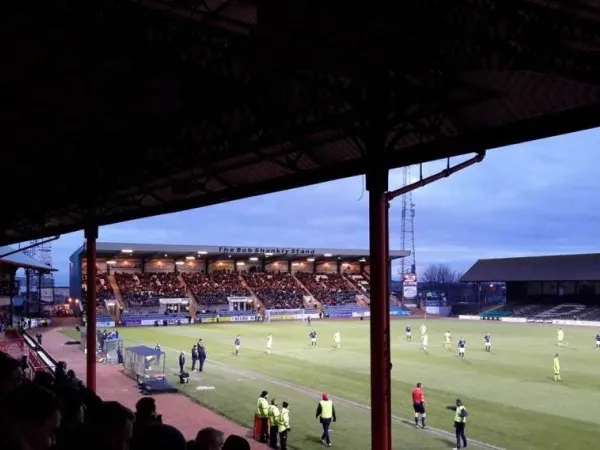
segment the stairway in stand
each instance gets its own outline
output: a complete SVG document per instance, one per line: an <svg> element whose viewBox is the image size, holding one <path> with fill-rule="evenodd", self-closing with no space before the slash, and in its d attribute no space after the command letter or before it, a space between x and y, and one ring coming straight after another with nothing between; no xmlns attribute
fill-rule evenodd
<svg viewBox="0 0 600 450"><path fill-rule="evenodd" d="M258 312L259 310L263 315L265 310L262 302L252 289L250 287L247 283L243 276L240 273L239 278L241 285L245 287L249 292L250 293L253 300L254 309Z"/></svg>
<svg viewBox="0 0 600 450"><path fill-rule="evenodd" d="M305 300L304 303L305 308L310 309L314 309L315 305L318 313L320 314L323 310L323 306L316 298L298 278L294 275L290 273L290 274L295 281L302 289L305 292L306 296L310 296L312 300L312 304Z"/></svg>
<svg viewBox="0 0 600 450"><path fill-rule="evenodd" d="M126 310L126 305L125 301L124 301L117 282L115 276L111 274L112 275L107 275L108 280L115 297L117 304L116 313L114 318L116 323L120 323L120 310Z"/></svg>
<svg viewBox="0 0 600 450"><path fill-rule="evenodd" d="M186 295L187 299L188 297L189 305L189 315L194 319L196 315L196 313L199 309L199 306L192 291L185 281L185 280L181 274L178 274L177 278L184 287L185 285Z"/></svg>

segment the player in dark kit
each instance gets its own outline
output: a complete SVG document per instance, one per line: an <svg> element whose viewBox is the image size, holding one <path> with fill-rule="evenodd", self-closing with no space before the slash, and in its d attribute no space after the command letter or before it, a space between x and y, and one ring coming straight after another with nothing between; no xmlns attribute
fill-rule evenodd
<svg viewBox="0 0 600 450"><path fill-rule="evenodd" d="M487 352L491 352L491 337L490 333L486 333L485 337L484 335L484 339L485 351Z"/></svg>
<svg viewBox="0 0 600 450"><path fill-rule="evenodd" d="M311 340L311 346L316 346L317 344L317 334L316 330L313 329L309 334L309 336Z"/></svg>
<svg viewBox="0 0 600 450"><path fill-rule="evenodd" d="M234 343L235 355L238 357L241 344L241 336L239 335L235 338Z"/></svg>
<svg viewBox="0 0 600 450"><path fill-rule="evenodd" d="M412 391L412 395L413 407L415 415L414 416L415 425L418 429L419 425L419 415L421 419L421 425L423 429L427 429L426 422L426 412L425 408L427 404L425 398L423 388L421 383L417 383L416 387Z"/></svg>
<svg viewBox="0 0 600 450"><path fill-rule="evenodd" d="M405 327L406 337L407 341L412 341L412 330L411 326L407 326Z"/></svg>
<svg viewBox="0 0 600 450"><path fill-rule="evenodd" d="M596 349L600 349L600 332L596 334Z"/></svg>
<svg viewBox="0 0 600 450"><path fill-rule="evenodd" d="M460 339L458 342L458 346L459 358L464 359L465 355L466 341L464 338L460 338Z"/></svg>

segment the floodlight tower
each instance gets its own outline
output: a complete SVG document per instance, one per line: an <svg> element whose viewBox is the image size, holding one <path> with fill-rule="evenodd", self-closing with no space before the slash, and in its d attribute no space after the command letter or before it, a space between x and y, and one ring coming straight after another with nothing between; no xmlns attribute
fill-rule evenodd
<svg viewBox="0 0 600 450"><path fill-rule="evenodd" d="M403 280L405 274L414 274L416 270L415 242L414 231L415 205L412 198L412 191L402 194L401 229L401 242L402 250L409 250L411 253L409 257L401 259L400 279ZM411 178L411 169L409 165L402 169L402 187L408 186L412 183Z"/></svg>
<svg viewBox="0 0 600 450"><path fill-rule="evenodd" d="M45 240L31 240L23 252L30 257L38 261L50 266L52 265L52 245L51 241ZM31 292L38 292L38 294L41 298L42 292L41 287L53 287L53 278L51 273L44 274L40 276L32 270L26 270L27 282ZM47 301L51 301L53 299L46 299Z"/></svg>

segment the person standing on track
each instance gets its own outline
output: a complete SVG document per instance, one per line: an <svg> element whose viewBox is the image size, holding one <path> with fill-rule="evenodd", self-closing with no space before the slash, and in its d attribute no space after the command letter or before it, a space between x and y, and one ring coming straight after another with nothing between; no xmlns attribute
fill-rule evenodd
<svg viewBox="0 0 600 450"><path fill-rule="evenodd" d="M420 381L412 391L412 397L414 413L414 417L415 427L419 428L419 416L421 420L421 425L423 429L427 429L426 420L426 412L425 408L427 405L422 384Z"/></svg>
<svg viewBox="0 0 600 450"><path fill-rule="evenodd" d="M277 449L278 437L278 426L280 411L277 405L276 399L272 399L271 404L268 411L270 427L270 447L273 449Z"/></svg>
<svg viewBox="0 0 600 450"><path fill-rule="evenodd" d="M446 408L455 412L454 420L454 424L456 440L456 445L455 450L461 449L461 442L463 447L467 447L467 441L465 433L466 423L468 413L461 400L457 398L456 402L456 406L449 406Z"/></svg>
<svg viewBox="0 0 600 450"><path fill-rule="evenodd" d="M316 413L316 417L320 422L322 424L323 432L321 436L321 440L323 444L329 447L332 446L330 438L330 427L332 422L336 422L337 418L336 417L335 408L333 403L328 397L328 393L323 393L322 398L317 407Z"/></svg>
<svg viewBox="0 0 600 450"><path fill-rule="evenodd" d="M280 450L287 450L287 446L288 434L291 430L290 426L289 411L289 403L284 401L282 404L282 407L278 422L278 426L280 443Z"/></svg>
<svg viewBox="0 0 600 450"><path fill-rule="evenodd" d="M261 391L261 394L257 401L257 414L260 419L261 424L260 427L260 441L265 443L268 442L269 425L268 422L269 414L268 391Z"/></svg>

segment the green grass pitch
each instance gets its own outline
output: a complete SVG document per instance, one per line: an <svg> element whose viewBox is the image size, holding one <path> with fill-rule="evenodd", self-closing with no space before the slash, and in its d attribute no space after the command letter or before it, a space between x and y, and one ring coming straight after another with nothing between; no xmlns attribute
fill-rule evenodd
<svg viewBox="0 0 600 450"><path fill-rule="evenodd" d="M600 435L600 350L594 350L596 329L565 327L567 348L556 347L556 326L444 320L428 320L429 352L421 350L417 320L397 320L392 322L393 447L397 449L435 449L452 448L453 439L439 430L452 432L452 413L444 409L460 396L469 412L467 436L481 442L469 448L537 449L598 449ZM175 327L120 329L125 346L144 344L154 346L158 342L167 353L167 363L174 383L178 351L189 351L193 344L203 337L209 356L203 374L193 373L190 383L181 389L203 404L229 418L250 427L257 397L262 389L268 390L271 398L289 401L291 421L290 445L297 449L307 450L321 448L319 423L315 418L315 408L322 392L328 392L335 401L339 421L333 425L332 439L334 447L350 449L370 448L370 428L369 321L313 321L319 335L318 348L310 348L307 325L299 322L284 322L241 324L211 324ZM410 391L416 382L423 382L426 394L429 431L412 427L412 410ZM560 355L563 383L552 381L552 358L557 351ZM460 335L467 339L466 360L457 359L455 344ZM483 346L483 334L489 331L492 335L492 353L485 353ZM234 336L239 333L242 337L241 355L232 355ZM332 335L338 327L342 333L341 349L333 349ZM453 334L452 351L444 349L443 334L447 329ZM409 323L413 326L413 343L406 343L403 327ZM268 332L274 335L272 355L266 355L265 341Z"/></svg>

